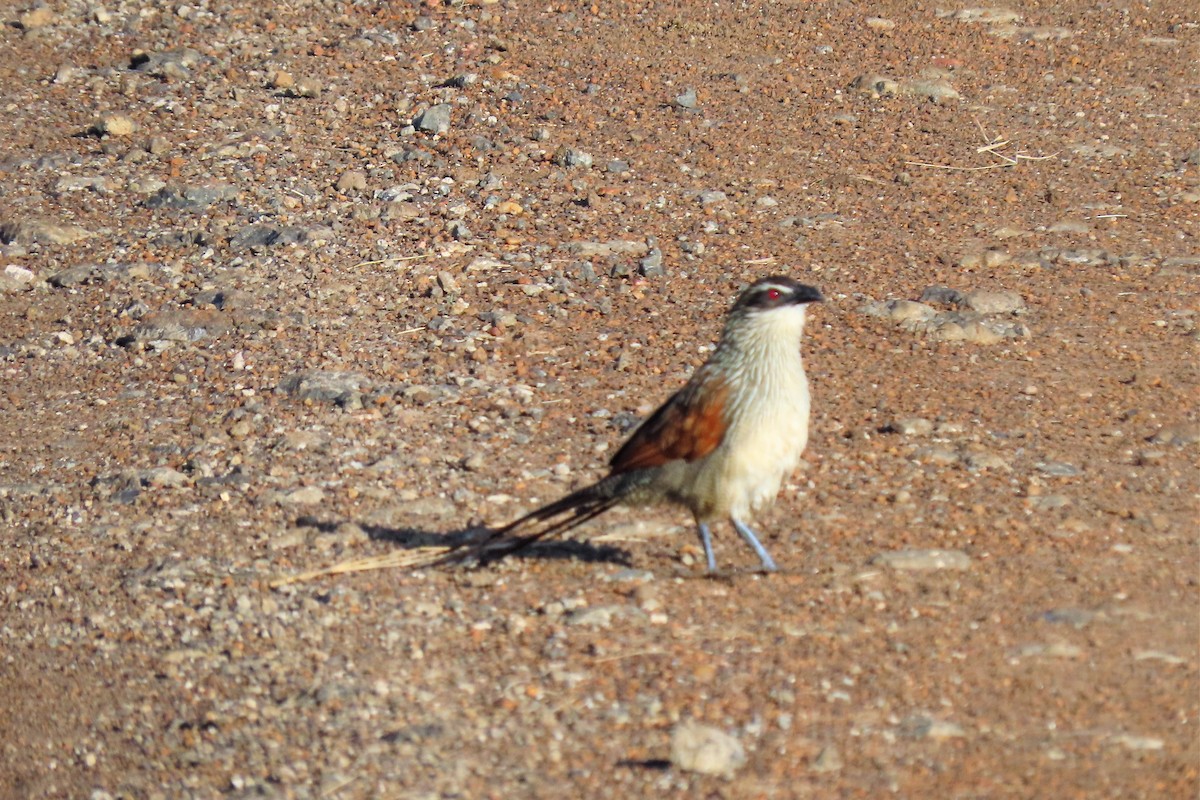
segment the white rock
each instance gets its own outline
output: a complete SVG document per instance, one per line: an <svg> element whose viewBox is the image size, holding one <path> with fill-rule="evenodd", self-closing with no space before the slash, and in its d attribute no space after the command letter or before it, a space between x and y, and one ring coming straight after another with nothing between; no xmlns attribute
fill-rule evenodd
<svg viewBox="0 0 1200 800"><path fill-rule="evenodd" d="M670 761L679 769L702 774L730 776L746 762L744 748L736 738L717 728L688 720L677 725L672 733Z"/></svg>

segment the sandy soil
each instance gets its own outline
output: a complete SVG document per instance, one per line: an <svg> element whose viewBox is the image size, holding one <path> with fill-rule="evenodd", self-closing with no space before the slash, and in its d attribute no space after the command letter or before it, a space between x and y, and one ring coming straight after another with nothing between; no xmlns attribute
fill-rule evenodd
<svg viewBox="0 0 1200 800"><path fill-rule="evenodd" d="M5 6L0 51L0 796L17 798L334 797L1196 797L1200 786L1197 301L1200 287L1200 14L1195 4L1031 3L986 11L951 3L438 3L106 4L53 0L46 7ZM716 532L723 577L708 580L687 515L669 510L612 512L579 537L482 570L367 571L270 586L277 578L440 541L440 535L506 519L595 478L629 430L704 360L738 288L766 273L786 273L824 290L803 348L814 390L814 431L803 468L756 524L784 571L767 577L729 529ZM730 738L706 775L672 749L672 735L696 721Z"/></svg>

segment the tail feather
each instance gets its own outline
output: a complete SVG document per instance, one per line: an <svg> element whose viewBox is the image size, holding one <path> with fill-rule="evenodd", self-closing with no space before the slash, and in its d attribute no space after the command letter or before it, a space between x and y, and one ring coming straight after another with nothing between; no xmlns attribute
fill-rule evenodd
<svg viewBox="0 0 1200 800"><path fill-rule="evenodd" d="M621 502L621 495L615 491L610 478L574 492L558 500L541 507L502 527L492 530L479 540L462 544L436 558L429 566L461 563L476 560L481 564L493 562L519 551L537 542L564 534L610 509Z"/></svg>

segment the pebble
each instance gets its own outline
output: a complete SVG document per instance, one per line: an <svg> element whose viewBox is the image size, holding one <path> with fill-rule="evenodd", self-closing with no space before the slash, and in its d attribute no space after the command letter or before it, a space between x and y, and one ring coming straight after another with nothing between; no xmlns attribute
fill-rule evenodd
<svg viewBox="0 0 1200 800"><path fill-rule="evenodd" d="M1082 470L1077 466L1063 462L1038 462L1034 467L1040 472L1045 475L1053 477L1076 477L1082 474Z"/></svg>
<svg viewBox="0 0 1200 800"><path fill-rule="evenodd" d="M111 188L107 179L100 176L65 176L55 182L54 191L60 193L89 190L101 195L107 195L111 193Z"/></svg>
<svg viewBox="0 0 1200 800"><path fill-rule="evenodd" d="M137 130L137 126L133 119L127 115L114 112L102 116L94 122L93 129L98 135L105 136L126 137L130 136Z"/></svg>
<svg viewBox="0 0 1200 800"><path fill-rule="evenodd" d="M1057 643L1045 644L1038 643L1025 645L1017 649L1013 654L1013 658L1032 658L1039 657L1065 659L1077 659L1084 655L1083 649L1076 645L1068 643L1058 642Z"/></svg>
<svg viewBox="0 0 1200 800"><path fill-rule="evenodd" d="M80 226L67 223L60 223L44 218L32 218L21 220L0 222L0 243L24 245L36 244L53 245L72 244L93 235L90 231Z"/></svg>
<svg viewBox="0 0 1200 800"><path fill-rule="evenodd" d="M1119 734L1111 738L1112 743L1133 751L1156 751L1164 749L1165 743L1163 739L1155 737L1131 735L1132 734Z"/></svg>
<svg viewBox="0 0 1200 800"><path fill-rule="evenodd" d="M979 270L992 271L1011 262L1012 257L1007 251L996 248L988 248L965 254L956 261L957 265L963 269L972 271ZM1021 235L1018 231L1011 235Z"/></svg>
<svg viewBox="0 0 1200 800"><path fill-rule="evenodd" d="M953 570L965 570L971 567L971 559L964 551L941 549L907 549L880 553L870 559L869 564L879 565L902 571Z"/></svg>
<svg viewBox="0 0 1200 800"><path fill-rule="evenodd" d="M281 496L281 503L288 505L315 505L324 501L325 497L325 493L320 487L312 486L296 489Z"/></svg>
<svg viewBox="0 0 1200 800"><path fill-rule="evenodd" d="M978 23L988 25L999 25L1016 23L1022 20L1020 13L1006 9L995 7L973 7L956 11L939 11L935 12L938 17L947 18L957 21L968 23Z"/></svg>
<svg viewBox="0 0 1200 800"><path fill-rule="evenodd" d="M727 196L725 192L718 190L709 190L701 192L698 196L699 202L703 205L712 205L722 203L727 200Z"/></svg>
<svg viewBox="0 0 1200 800"><path fill-rule="evenodd" d="M984 452L978 453L970 453L963 458L963 462L970 470L991 470L1010 471L1011 467L1004 458L994 453Z"/></svg>
<svg viewBox="0 0 1200 800"><path fill-rule="evenodd" d="M1075 607L1062 607L1048 610L1042 614L1042 619L1047 622L1055 624L1065 624L1077 629L1082 629L1095 620L1097 614L1091 610Z"/></svg>
<svg viewBox="0 0 1200 800"><path fill-rule="evenodd" d="M101 271L98 266L91 264L81 264L63 269L51 276L47 281L51 286L58 288L69 288L89 283L101 279Z"/></svg>
<svg viewBox="0 0 1200 800"><path fill-rule="evenodd" d="M643 256L651 249L645 241L623 240L614 240L609 242L588 241L571 242L565 246L568 251L583 258L590 258L608 256L625 256L638 257Z"/></svg>
<svg viewBox="0 0 1200 800"><path fill-rule="evenodd" d="M295 84L295 80L292 74L284 70L276 70L269 78L268 82L270 87L275 89L284 90L291 89Z"/></svg>
<svg viewBox="0 0 1200 800"><path fill-rule="evenodd" d="M670 762L676 767L685 771L708 775L730 777L746 763L746 755L739 740L717 728L689 720L677 724L671 734Z"/></svg>
<svg viewBox="0 0 1200 800"><path fill-rule="evenodd" d="M1029 338L1032 332L1022 323L998 318L996 313L985 314L975 310L937 312L933 307L925 303L906 300L869 301L859 308L860 313L889 320L906 330L936 341L958 341L976 344L989 345L1011 338ZM1012 309L1023 308L1023 302L1016 293L993 292L977 294L976 300L984 309ZM968 298L975 293L962 294L946 287L929 287L921 297L932 301L969 303Z"/></svg>
<svg viewBox="0 0 1200 800"><path fill-rule="evenodd" d="M677 107L690 110L696 108L698 104L697 92L694 88L690 87L682 93L674 97L674 103Z"/></svg>
<svg viewBox="0 0 1200 800"><path fill-rule="evenodd" d="M366 377L359 373L342 371L308 370L287 375L278 385L278 389L286 395L302 401L329 403L345 406L360 396L360 390L367 381Z"/></svg>
<svg viewBox="0 0 1200 800"><path fill-rule="evenodd" d="M961 95L947 80L940 78L935 79L919 79L901 82L898 89L899 94L926 98L936 103L960 99Z"/></svg>
<svg viewBox="0 0 1200 800"><path fill-rule="evenodd" d="M1181 657L1167 652L1155 650L1138 650L1133 653L1134 661L1160 661L1166 664L1173 665L1182 665L1187 663L1187 659Z"/></svg>
<svg viewBox="0 0 1200 800"><path fill-rule="evenodd" d="M665 273L663 265L663 254L659 248L655 247L650 250L646 256L639 261L639 271L642 276L650 278L657 277L662 277Z"/></svg>
<svg viewBox="0 0 1200 800"><path fill-rule="evenodd" d="M271 246L304 243L309 239L309 232L304 228L297 226L281 226L265 223L253 223L243 227L229 240L230 250L239 251Z"/></svg>
<svg viewBox="0 0 1200 800"><path fill-rule="evenodd" d="M238 193L235 187L225 184L197 185L168 185L161 187L147 198L143 203L145 207L152 209L161 209L195 211L203 211L218 202L236 199Z"/></svg>
<svg viewBox="0 0 1200 800"><path fill-rule="evenodd" d="M887 430L907 436L924 436L933 433L933 422L927 419L918 417L911 417L896 420L888 424Z"/></svg>
<svg viewBox="0 0 1200 800"><path fill-rule="evenodd" d="M923 303L907 300L891 300L882 302L870 302L859 310L868 315L884 318L898 323L913 322L922 322L933 318L937 312L930 306Z"/></svg>
<svg viewBox="0 0 1200 800"><path fill-rule="evenodd" d="M8 264L0 272L0 293L9 293L23 291L31 287L36 279L35 273L23 267L13 264Z"/></svg>
<svg viewBox="0 0 1200 800"><path fill-rule="evenodd" d="M452 118L452 106L448 104L437 104L426 109L413 119L412 123L415 128L420 131L437 135L445 134L450 130Z"/></svg>
<svg viewBox="0 0 1200 800"><path fill-rule="evenodd" d="M147 486L158 488L179 488L187 485L190 481L187 475L168 467L158 467L145 470L142 474L142 483Z"/></svg>
<svg viewBox="0 0 1200 800"><path fill-rule="evenodd" d="M962 726L952 722L936 719L923 714L915 714L902 721L900 725L901 735L913 739L927 739L938 742L966 736Z"/></svg>
<svg viewBox="0 0 1200 800"><path fill-rule="evenodd" d="M837 747L833 745L827 745L821 749L810 767L811 771L818 773L828 773L840 771L843 767L843 761Z"/></svg>
<svg viewBox="0 0 1200 800"><path fill-rule="evenodd" d="M964 307L966 303L966 297L961 291L943 286L930 286L923 291L919 299L923 303L931 303L956 308Z"/></svg>
<svg viewBox="0 0 1200 800"><path fill-rule="evenodd" d="M367 176L365 172L358 170L349 170L342 174L339 178L336 184L337 191L344 194L362 192L367 189Z"/></svg>
<svg viewBox="0 0 1200 800"><path fill-rule="evenodd" d="M1046 229L1050 233L1087 234L1091 232L1090 226L1085 222L1074 220L1064 220L1053 224Z"/></svg>
<svg viewBox="0 0 1200 800"><path fill-rule="evenodd" d="M31 9L20 13L17 18L18 25L27 32L54 24L57 20L57 15L53 9L46 5L39 5Z"/></svg>
<svg viewBox="0 0 1200 800"><path fill-rule="evenodd" d="M552 158L552 162L560 167L588 169L593 165L593 156L589 153L573 148L564 145L559 147L555 152Z"/></svg>
<svg viewBox="0 0 1200 800"><path fill-rule="evenodd" d="M899 94L900 86L898 82L886 77L873 74L860 74L853 79L849 85L851 89L867 94L877 99Z"/></svg>
<svg viewBox="0 0 1200 800"><path fill-rule="evenodd" d="M208 313L188 310L168 310L153 314L135 326L129 335L118 340L118 343L126 346L137 343L149 344L159 348L166 343L192 343L224 332L228 326L218 318Z"/></svg>
<svg viewBox="0 0 1200 800"><path fill-rule="evenodd" d="M983 314L1007 314L1020 312L1026 309L1025 302L1021 295L1013 291L997 290L974 290L967 293L964 297L965 305L976 312Z"/></svg>
<svg viewBox="0 0 1200 800"><path fill-rule="evenodd" d="M323 86L321 82L312 78L301 78L289 92L294 96L300 98L316 98L320 96L323 90Z"/></svg>
<svg viewBox="0 0 1200 800"><path fill-rule="evenodd" d="M1200 442L1200 422L1183 422L1175 424L1164 426L1148 439L1153 444L1181 447L1195 444Z"/></svg>
<svg viewBox="0 0 1200 800"><path fill-rule="evenodd" d="M961 460L957 452L948 448L937 446L929 446L917 449L913 453L913 458L920 463L939 465L944 466L957 463Z"/></svg>

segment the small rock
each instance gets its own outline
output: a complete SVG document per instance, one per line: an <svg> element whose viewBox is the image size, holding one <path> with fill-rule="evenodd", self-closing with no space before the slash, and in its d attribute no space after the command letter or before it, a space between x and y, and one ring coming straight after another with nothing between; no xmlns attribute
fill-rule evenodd
<svg viewBox="0 0 1200 800"><path fill-rule="evenodd" d="M365 376L355 372L312 370L290 374L279 383L278 390L289 396L304 401L332 403L343 406L353 403L354 399L359 397L360 388L367 382Z"/></svg>
<svg viewBox="0 0 1200 800"><path fill-rule="evenodd" d="M236 199L238 193L235 187L224 184L214 184L210 185L166 185L156 191L143 202L146 207L152 209L161 209L196 211L201 211L220 201Z"/></svg>
<svg viewBox="0 0 1200 800"><path fill-rule="evenodd" d="M651 249L647 255L639 261L639 271L645 277L662 277L665 273L662 263L663 259L663 255L660 249L656 247Z"/></svg>
<svg viewBox="0 0 1200 800"><path fill-rule="evenodd" d="M1033 644L1025 645L1017 649L1013 655L1018 658L1041 658L1076 659L1082 657L1084 653L1083 649L1076 645L1063 642L1057 642L1050 644Z"/></svg>
<svg viewBox="0 0 1200 800"><path fill-rule="evenodd" d="M88 283L100 277L101 273L97 265L83 264L63 269L50 277L47 282L57 288L67 288Z"/></svg>
<svg viewBox="0 0 1200 800"><path fill-rule="evenodd" d="M452 106L448 104L437 104L425 110L412 120L412 124L418 131L439 135L447 133L451 127Z"/></svg>
<svg viewBox="0 0 1200 800"><path fill-rule="evenodd" d="M1015 313L1025 310L1026 306L1024 300L1021 295L1012 291L974 290L967 293L964 298L966 306L981 314L1000 314Z"/></svg>
<svg viewBox="0 0 1200 800"><path fill-rule="evenodd" d="M17 21L18 25L23 29L28 31L51 25L56 21L57 16L53 9L48 6L42 5L23 12L18 16Z"/></svg>
<svg viewBox="0 0 1200 800"><path fill-rule="evenodd" d="M1154 751L1161 750L1165 747L1165 743L1163 739L1155 737L1139 736L1128 734L1120 734L1112 738L1112 742L1127 749L1137 751Z"/></svg>
<svg viewBox="0 0 1200 800"><path fill-rule="evenodd" d="M744 749L737 739L719 729L689 720L679 723L672 732L670 761L673 765L682 770L709 775L732 776L746 761Z"/></svg>
<svg viewBox="0 0 1200 800"><path fill-rule="evenodd" d="M727 196L725 192L718 190L709 190L701 192L698 196L699 202L703 205L707 206L722 203L727 200Z"/></svg>
<svg viewBox="0 0 1200 800"><path fill-rule="evenodd" d="M1085 222L1070 220L1063 220L1052 225L1046 230L1050 233L1088 234L1092 229Z"/></svg>
<svg viewBox="0 0 1200 800"><path fill-rule="evenodd" d="M277 70L270 75L269 84L271 88L282 90L287 90L292 88L295 84L295 79L290 73L284 70Z"/></svg>
<svg viewBox="0 0 1200 800"><path fill-rule="evenodd" d="M186 475L174 469L166 467L158 467L146 470L141 476L143 484L151 487L162 488L177 488L185 486L190 481Z"/></svg>
<svg viewBox="0 0 1200 800"><path fill-rule="evenodd" d="M1034 465L1036 469L1043 474L1054 477L1076 477L1083 473L1079 467L1068 463L1060 462L1040 462Z"/></svg>
<svg viewBox="0 0 1200 800"><path fill-rule="evenodd" d="M900 94L927 98L937 103L949 100L960 99L961 95L945 79L935 79L907 81L900 84L899 89Z"/></svg>
<svg viewBox="0 0 1200 800"><path fill-rule="evenodd" d="M1087 609L1075 607L1061 607L1048 610L1040 616L1044 621L1055 624L1065 624L1077 629L1082 629L1091 623L1096 617L1096 612Z"/></svg>
<svg viewBox="0 0 1200 800"><path fill-rule="evenodd" d="M876 98L894 96L900 92L900 84L896 81L886 77L872 74L864 74L858 76L851 81L850 88L870 95Z"/></svg>
<svg viewBox="0 0 1200 800"><path fill-rule="evenodd" d="M22 291L30 287L36 279L35 272L11 263L0 270L0 293L9 293Z"/></svg>
<svg viewBox="0 0 1200 800"><path fill-rule="evenodd" d="M358 170L349 170L341 175L336 184L336 188L338 192L345 194L352 192L362 192L366 190L367 186L367 177L366 173Z"/></svg>
<svg viewBox="0 0 1200 800"><path fill-rule="evenodd" d="M168 310L151 315L137 325L128 336L120 338L117 343L127 346L137 343L152 344L170 342L191 343L223 332L229 327L217 317L206 312L183 310Z"/></svg>
<svg viewBox="0 0 1200 800"><path fill-rule="evenodd" d="M884 18L871 16L866 18L865 22L868 28L877 33L883 33L893 31L897 24L892 20Z"/></svg>
<svg viewBox="0 0 1200 800"><path fill-rule="evenodd" d="M902 571L951 570L967 570L971 564L971 558L964 552L957 550L931 549L909 549L879 553L868 562Z"/></svg>
<svg viewBox="0 0 1200 800"><path fill-rule="evenodd" d="M126 137L131 135L136 131L137 126L133 119L127 115L113 112L104 115L95 121L92 128L95 133L102 136L109 136Z"/></svg>
<svg viewBox="0 0 1200 800"><path fill-rule="evenodd" d="M971 453L964 457L963 462L970 470L998 470L1009 471L1011 468L1007 461L997 454L985 452L979 453Z"/></svg>
<svg viewBox="0 0 1200 800"><path fill-rule="evenodd" d="M1167 445L1181 447L1195 444L1200 441L1200 422L1184 422L1172 425L1165 426L1148 439L1152 444Z"/></svg>
<svg viewBox="0 0 1200 800"><path fill-rule="evenodd" d="M320 487L310 486L294 490L285 494L281 498L281 502L288 505L314 505L322 502L325 498L325 493Z"/></svg>
<svg viewBox="0 0 1200 800"><path fill-rule="evenodd" d="M810 768L812 772L823 773L835 772L841 770L843 766L843 762L837 747L833 745L827 745L821 749L816 758L814 759Z"/></svg>
<svg viewBox="0 0 1200 800"><path fill-rule="evenodd" d="M291 90L291 94L296 97L303 98L316 98L320 96L323 90L323 86L320 81L312 78L301 78Z"/></svg>
<svg viewBox="0 0 1200 800"><path fill-rule="evenodd" d="M644 241L622 240L615 240L610 242L587 241L573 242L566 245L567 250L585 259L612 255L636 257L644 256L650 249L649 245Z"/></svg>
<svg viewBox="0 0 1200 800"><path fill-rule="evenodd" d="M690 110L696 108L698 104L697 94L695 88L690 87L682 93L674 98L674 103L677 107Z"/></svg>
<svg viewBox="0 0 1200 800"><path fill-rule="evenodd" d="M966 306L966 296L960 291L951 288L940 286L930 286L924 290L919 299L921 303L934 303L954 308Z"/></svg>
<svg viewBox="0 0 1200 800"><path fill-rule="evenodd" d="M907 718L901 724L901 733L908 738L917 739L929 739L935 741L942 741L953 738L960 738L965 736L964 729L955 723L935 719L920 713Z"/></svg>
<svg viewBox="0 0 1200 800"><path fill-rule="evenodd" d="M568 147L564 145L557 149L552 157L552 162L560 167L571 168L580 168L587 169L591 167L593 163L593 156L589 153L573 148Z"/></svg>
<svg viewBox="0 0 1200 800"><path fill-rule="evenodd" d="M871 302L863 306L860 311L865 314L891 320L898 323L921 322L932 319L936 314L935 310L926 304L907 300L891 300L880 302Z"/></svg>
<svg viewBox="0 0 1200 800"><path fill-rule="evenodd" d="M933 423L928 419L916 417L898 419L887 426L887 430L907 436L922 436L929 435L933 430Z"/></svg>
<svg viewBox="0 0 1200 800"><path fill-rule="evenodd" d="M296 226L280 226L263 223L253 223L245 226L229 240L230 249L235 251L280 245L305 243L308 239L310 234L306 229Z"/></svg>
<svg viewBox="0 0 1200 800"><path fill-rule="evenodd" d="M77 225L58 223L48 219L35 218L27 220L0 222L0 243L21 245L38 244L56 245L73 243L92 236L91 232Z"/></svg>
<svg viewBox="0 0 1200 800"><path fill-rule="evenodd" d="M1173 665L1182 665L1187 663L1187 659L1167 652L1155 650L1138 650L1133 653L1134 661L1160 661L1166 664Z"/></svg>

